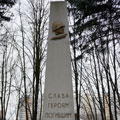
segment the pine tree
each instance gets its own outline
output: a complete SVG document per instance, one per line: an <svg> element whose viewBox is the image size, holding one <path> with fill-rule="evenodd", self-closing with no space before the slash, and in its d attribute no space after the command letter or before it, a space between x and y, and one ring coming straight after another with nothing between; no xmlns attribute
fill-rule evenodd
<svg viewBox="0 0 120 120"><path fill-rule="evenodd" d="M15 3L15 0L0 0L0 22L5 20L6 21L10 21L10 16L5 15L7 14L7 10L12 7Z"/></svg>
<svg viewBox="0 0 120 120"><path fill-rule="evenodd" d="M74 29L74 34L76 34L79 36L79 40L85 39L83 43L78 46L83 50L83 53L80 54L77 59L79 59L83 57L84 53L90 53L92 49L93 51L93 46L91 46L92 43L97 41L96 47L100 52L104 52L106 47L102 47L106 45L106 40L104 39L103 38L107 36L110 36L111 32L114 33L119 36L120 30L120 24L119 20L120 16L120 10L119 5L120 7L120 1L116 0L69 0L67 1L71 4L70 5L68 8L69 10L72 14L75 20ZM90 38L86 40L84 36L88 37ZM87 34L84 33L88 32L87 33ZM84 43L85 41L85 44L82 44ZM100 39L101 37L101 41ZM117 39L119 39L118 37ZM111 41L110 39L109 41Z"/></svg>
<svg viewBox="0 0 120 120"><path fill-rule="evenodd" d="M84 86L82 86L82 84L78 84L78 81L80 81L81 83L82 77L79 79L80 75L83 74L82 72L85 66L86 65L82 65L84 60L88 60L85 58L88 58L93 61L91 66L95 69L89 69L92 71L87 71L93 73L92 70L96 73L93 74L93 78L95 81L95 87L97 94L98 103L102 119L102 120L106 120L105 106L104 99L105 92L107 91L108 98L109 116L110 114L109 119L112 120L114 119L117 120L117 106L119 109L120 103L120 97L118 85L118 80L119 72L116 71L118 71L120 67L117 58L119 56L117 53L118 46L120 46L120 40L119 42L120 34L120 1L116 0L67 0L69 4L68 5L68 11L72 18L72 25L73 23L71 34L70 32L71 40L71 44L73 49L74 63L73 61L74 67L79 61L79 65L76 65L77 70L77 74L75 70L74 73L74 77L76 78L75 74L79 76L75 80L75 87L77 87L75 92L77 97L76 101L77 115L77 120L79 120L80 116L80 98L77 96L82 93L80 93L77 88L83 87L83 92L84 90ZM91 81L90 81L87 89L92 90L91 86L89 85L93 82ZM97 120L97 114L95 117L93 114L93 119ZM111 97L113 97L113 102L111 101ZM114 107L114 111L112 111L112 107ZM101 87L103 89L100 91ZM78 68L79 66L82 68ZM105 85L105 81L107 82ZM88 83L88 81L89 77L87 81ZM114 72L111 71L113 70Z"/></svg>

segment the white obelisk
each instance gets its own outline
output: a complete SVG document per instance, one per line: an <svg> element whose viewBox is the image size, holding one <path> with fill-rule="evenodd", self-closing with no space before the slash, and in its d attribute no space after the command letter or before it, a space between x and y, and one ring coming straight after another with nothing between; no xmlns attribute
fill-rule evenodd
<svg viewBox="0 0 120 120"><path fill-rule="evenodd" d="M62 1L58 1L60 2L51 2L50 11L50 18L49 29L48 46L47 57L46 72L45 87L43 105L43 111L42 120L74 120L74 115L73 96L72 79L71 66L70 53L69 34L68 25L67 12L66 2Z"/></svg>

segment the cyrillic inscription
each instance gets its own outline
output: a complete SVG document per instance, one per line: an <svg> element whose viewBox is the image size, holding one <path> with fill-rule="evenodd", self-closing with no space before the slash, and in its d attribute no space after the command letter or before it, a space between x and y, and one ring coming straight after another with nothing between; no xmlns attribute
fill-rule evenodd
<svg viewBox="0 0 120 120"><path fill-rule="evenodd" d="M69 103L48 103L48 108L67 108L69 105Z"/></svg>
<svg viewBox="0 0 120 120"><path fill-rule="evenodd" d="M53 110L58 109L63 109L61 108L67 109L69 107L69 103L65 102L62 102L69 97L68 93L48 93L48 97L47 95L48 99L50 99L51 102L48 102L47 105L48 109L55 109ZM56 113L52 112L54 113L50 112L52 113L48 112L46 113L45 114L45 118L50 118L48 119L57 118L71 118L72 117L72 113L59 113L61 112ZM53 99L59 99L57 98L62 99L64 99L60 102L52 102Z"/></svg>
<svg viewBox="0 0 120 120"><path fill-rule="evenodd" d="M72 114L70 113L45 113L45 118L71 118L72 116Z"/></svg>
<svg viewBox="0 0 120 120"><path fill-rule="evenodd" d="M49 99L58 98L68 98L68 93L64 94L66 93L49 93L48 96Z"/></svg>

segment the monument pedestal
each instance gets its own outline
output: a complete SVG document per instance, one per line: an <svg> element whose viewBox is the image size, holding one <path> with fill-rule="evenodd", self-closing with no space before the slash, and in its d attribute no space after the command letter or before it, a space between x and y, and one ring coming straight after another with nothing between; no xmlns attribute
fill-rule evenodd
<svg viewBox="0 0 120 120"><path fill-rule="evenodd" d="M60 1L62 2L51 2L50 13L49 33L48 42L47 62L46 65L46 72L45 89L44 94L43 109L43 113L42 120L53 120L60 119L64 120L68 119L70 120L74 120L74 115L73 96L72 78L71 67L70 53L69 42L68 21L67 16L67 11L66 2Z"/></svg>

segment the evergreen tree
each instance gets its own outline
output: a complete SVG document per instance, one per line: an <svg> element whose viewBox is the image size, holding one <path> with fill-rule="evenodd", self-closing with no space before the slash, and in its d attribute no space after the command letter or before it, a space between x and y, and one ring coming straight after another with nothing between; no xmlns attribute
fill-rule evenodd
<svg viewBox="0 0 120 120"><path fill-rule="evenodd" d="M15 4L15 0L0 0L0 22L5 20L6 21L10 21L10 16L6 15L8 11L8 9L14 5Z"/></svg>
<svg viewBox="0 0 120 120"><path fill-rule="evenodd" d="M79 40L83 40L85 41L80 43L83 43L78 46L84 51L78 57L77 59L82 58L85 52L90 53L92 49L93 51L93 46L91 46L92 43L96 41L97 41L96 46L96 47L100 52L104 52L105 48L106 48L105 43L106 45L106 41L105 37L107 36L107 37L111 35L111 33L112 33L116 34L117 40L119 39L120 27L120 1L116 0L68 0L71 6L68 7L69 10L72 14L75 20L74 29L74 34L76 34L79 36ZM86 37L84 36L86 36L89 38L85 39ZM111 41L110 39L109 41Z"/></svg>
<svg viewBox="0 0 120 120"><path fill-rule="evenodd" d="M74 60L73 65L77 70L74 71L75 83L76 102L76 106L77 120L79 120L80 116L80 110L81 106L80 105L81 99L80 94L81 96L81 89L80 91L81 85L84 92L87 89L90 91L95 91L98 94L90 97L98 96L97 97L97 98L99 109L101 114L102 120L106 120L107 118L105 108L105 94L107 90L107 92L109 113L109 119L112 120L114 119L117 120L118 114L117 110L118 112L117 106L119 109L120 105L120 98L118 80L119 73L117 72L120 68L120 67L119 63L117 59L119 55L117 53L118 45L120 48L120 40L119 42L120 34L120 1L116 0L67 0L69 4L68 5L68 11L72 18L72 25L73 23L72 29L70 35L71 39L71 43L73 50L74 57L73 58ZM84 78L83 81L89 84L87 84L87 88L85 88L82 85L82 74L87 74L91 76L93 75L93 78L95 83L95 87L94 89L89 85L93 83L92 82L89 77L86 82ZM87 71L88 67L87 66L87 70L85 67L86 61L88 57L90 61L90 67L93 66L93 69ZM93 120L97 120L97 113L96 115L92 114L92 115ZM92 74L84 73L82 71L86 72L90 72ZM91 109L91 113L93 113L94 110ZM84 60L85 64L83 65ZM111 110L114 108L114 111ZM90 119L89 116L88 114L88 118ZM79 82L80 80L80 84L78 84ZM107 81L106 85L105 81ZM111 97L113 97L112 99L111 101ZM89 82L87 81L90 80ZM88 93L91 94L90 92Z"/></svg>

